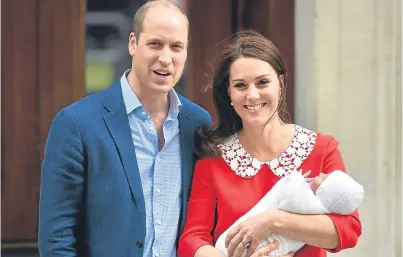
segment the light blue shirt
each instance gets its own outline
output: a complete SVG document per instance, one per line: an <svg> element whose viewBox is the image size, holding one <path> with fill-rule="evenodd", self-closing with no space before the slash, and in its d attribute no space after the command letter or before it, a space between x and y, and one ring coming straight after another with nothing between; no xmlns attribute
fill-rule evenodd
<svg viewBox="0 0 403 257"><path fill-rule="evenodd" d="M165 145L159 152L157 132L149 114L143 107L139 99L130 86L126 77L130 70L128 70L121 78L121 83L123 98L125 104L137 159L145 202L146 214L146 236L144 244L144 252L143 257L176 257L176 241L178 234L178 229L181 206L181 186L182 182L181 171L181 155L178 114L182 105L176 93L173 89L168 94L170 106L168 116L163 125L163 130L165 141Z"/></svg>

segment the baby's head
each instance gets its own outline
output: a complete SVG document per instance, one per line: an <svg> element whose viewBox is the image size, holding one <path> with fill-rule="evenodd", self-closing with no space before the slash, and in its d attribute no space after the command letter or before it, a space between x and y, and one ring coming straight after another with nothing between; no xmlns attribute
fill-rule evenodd
<svg viewBox="0 0 403 257"><path fill-rule="evenodd" d="M311 188L315 191L317 196L324 206L329 212L334 213L346 215L352 213L356 209L362 201L364 196L364 190L362 186L351 177L344 172L339 170L335 170L329 174L322 174L314 179L311 183Z"/></svg>
<svg viewBox="0 0 403 257"><path fill-rule="evenodd" d="M330 174L325 174L321 173L313 179L311 180L309 184L314 193L316 193L316 192L319 187L323 182L329 175Z"/></svg>

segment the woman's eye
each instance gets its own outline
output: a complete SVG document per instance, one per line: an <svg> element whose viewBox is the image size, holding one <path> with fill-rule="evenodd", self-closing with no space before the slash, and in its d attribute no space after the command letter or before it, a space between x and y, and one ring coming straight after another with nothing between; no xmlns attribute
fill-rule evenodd
<svg viewBox="0 0 403 257"><path fill-rule="evenodd" d="M269 80L263 79L264 80L260 80L259 83L260 84L262 85L270 83L270 81Z"/></svg>
<svg viewBox="0 0 403 257"><path fill-rule="evenodd" d="M236 83L234 87L237 88L241 88L245 86L244 84L240 83L237 84Z"/></svg>

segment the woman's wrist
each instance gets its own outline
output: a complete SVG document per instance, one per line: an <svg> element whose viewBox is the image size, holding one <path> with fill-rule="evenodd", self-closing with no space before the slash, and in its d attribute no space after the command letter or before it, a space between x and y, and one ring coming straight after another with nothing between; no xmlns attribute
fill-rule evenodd
<svg viewBox="0 0 403 257"><path fill-rule="evenodd" d="M273 211L268 211L268 216L267 214L268 220L267 218L267 223L272 233L279 233L283 225L282 218L282 217L284 214L284 212L279 210L271 210Z"/></svg>

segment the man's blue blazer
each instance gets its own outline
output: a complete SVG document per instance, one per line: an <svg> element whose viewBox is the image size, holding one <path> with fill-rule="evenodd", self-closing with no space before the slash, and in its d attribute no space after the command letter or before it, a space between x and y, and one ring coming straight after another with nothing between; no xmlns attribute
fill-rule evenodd
<svg viewBox="0 0 403 257"><path fill-rule="evenodd" d="M145 234L145 205L135 152L119 80L106 90L86 97L60 111L53 120L47 139L42 165L38 239L40 253L42 257L61 256L105 257L142 257ZM186 214L186 208L195 160L194 153L194 145L195 131L198 126L211 126L211 116L203 109L180 95L180 100L183 106L179 114L179 121L182 161L182 206L179 233L182 231Z"/></svg>

